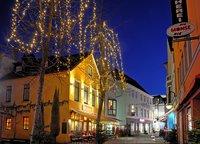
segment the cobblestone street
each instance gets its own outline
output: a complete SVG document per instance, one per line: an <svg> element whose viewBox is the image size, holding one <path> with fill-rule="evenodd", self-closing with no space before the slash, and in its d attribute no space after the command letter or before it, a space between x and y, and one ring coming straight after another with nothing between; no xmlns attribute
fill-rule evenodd
<svg viewBox="0 0 200 144"><path fill-rule="evenodd" d="M164 141L162 137L157 136L145 135L139 135L141 136L129 137L122 137L115 139L110 140L104 143L105 144L152 144L150 143L155 144L169 144L168 142Z"/></svg>

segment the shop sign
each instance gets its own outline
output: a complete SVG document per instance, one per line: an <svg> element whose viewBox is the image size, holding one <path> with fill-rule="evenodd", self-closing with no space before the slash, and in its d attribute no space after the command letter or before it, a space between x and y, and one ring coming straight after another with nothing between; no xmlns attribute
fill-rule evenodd
<svg viewBox="0 0 200 144"><path fill-rule="evenodd" d="M139 119L140 122L145 122L145 120L143 119Z"/></svg>
<svg viewBox="0 0 200 144"><path fill-rule="evenodd" d="M167 35L171 37L180 37L185 36L193 32L194 30L194 25L188 22L184 22L180 23L173 25L167 29Z"/></svg>
<svg viewBox="0 0 200 144"><path fill-rule="evenodd" d="M83 111L88 113L92 113L92 108L91 107L86 105L82 105L82 109Z"/></svg>
<svg viewBox="0 0 200 144"><path fill-rule="evenodd" d="M186 0L171 0L171 6L172 16L172 20L173 24L181 23L184 22L188 22L187 7Z"/></svg>

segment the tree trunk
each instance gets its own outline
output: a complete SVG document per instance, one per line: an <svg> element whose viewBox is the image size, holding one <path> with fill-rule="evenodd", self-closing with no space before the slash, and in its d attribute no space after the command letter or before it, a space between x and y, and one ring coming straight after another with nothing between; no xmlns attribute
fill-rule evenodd
<svg viewBox="0 0 200 144"><path fill-rule="evenodd" d="M100 90L99 105L97 119L97 127L96 131L97 137L97 143L100 144L102 143L102 138L100 132L101 128L100 130L100 123L101 119L99 118L101 118L102 108L105 98L106 92L106 86L108 78L106 75L106 70L107 72L105 57L104 43L103 39L104 40L103 36L101 32L102 32L102 28L101 15L99 18L99 36L98 34L99 42L99 47L101 55L101 60L100 77ZM102 8L102 4L101 2L101 6Z"/></svg>
<svg viewBox="0 0 200 144"><path fill-rule="evenodd" d="M45 72L46 69L45 66L48 59L48 51L51 34L52 26L53 13L54 9L54 0L51 0L50 9L49 21L48 26L48 32L46 42L43 48L43 53L41 65L40 70L39 79L38 88L38 92L37 99L34 111L34 120L31 134L30 143L30 144L37 143L37 140L34 138L35 134L38 134L40 127L38 123L42 117L42 113L41 113L40 109L42 102L42 95L44 82Z"/></svg>
<svg viewBox="0 0 200 144"><path fill-rule="evenodd" d="M101 127L100 128L101 124L100 126L101 117L102 109L105 97L105 91L102 91L101 93L101 97L99 99L99 105L97 119L97 129L96 133L97 131L97 136L100 134L99 131L100 133Z"/></svg>

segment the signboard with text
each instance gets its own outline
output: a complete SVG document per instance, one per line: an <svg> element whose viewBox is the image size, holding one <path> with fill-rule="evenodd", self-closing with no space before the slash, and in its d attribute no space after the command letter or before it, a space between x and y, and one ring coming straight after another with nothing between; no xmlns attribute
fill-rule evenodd
<svg viewBox="0 0 200 144"><path fill-rule="evenodd" d="M171 5L172 19L172 23L175 24L184 22L188 22L187 7L186 0L171 0Z"/></svg>
<svg viewBox="0 0 200 144"><path fill-rule="evenodd" d="M183 23L178 23L169 27L167 30L167 35L171 37L180 37L185 36L193 32L194 30L194 25L188 22L181 22Z"/></svg>

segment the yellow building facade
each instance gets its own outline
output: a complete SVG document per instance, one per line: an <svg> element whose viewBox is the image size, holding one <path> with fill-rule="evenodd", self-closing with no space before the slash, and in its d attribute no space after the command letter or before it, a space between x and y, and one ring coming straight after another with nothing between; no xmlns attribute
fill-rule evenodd
<svg viewBox="0 0 200 144"><path fill-rule="evenodd" d="M185 12L187 16L187 21L183 21L188 23L190 23L194 26L194 30L188 34L181 37L173 37L172 46L174 50L169 53L173 54L173 63L175 75L175 89L171 89L175 96L173 100L177 103L174 109L177 113L177 125L178 139L178 143L182 144L185 143L189 143L189 139L188 132L196 128L195 120L200 118L199 104L200 104L200 65L200 8L199 10L200 0L184 0L180 1L176 0L171 0L175 5L175 12L174 16L180 21ZM182 6L185 2L185 7ZM181 11L179 11L180 9L181 7ZM181 18L180 16L181 13Z"/></svg>
<svg viewBox="0 0 200 144"><path fill-rule="evenodd" d="M70 71L64 70L45 74L43 93L42 99L44 108L44 122L45 128L43 129L47 132L50 132L51 114L52 105L54 94L56 87L59 91L59 100L60 122L60 132L57 138L57 142L66 142L70 140L70 134L73 132L91 132L96 130L96 120L98 108L99 84L99 74L94 58L93 54L89 53L82 61L79 58L75 64L70 68ZM12 73L1 79L0 84L0 100L1 104L0 125L0 138L7 138L30 139L30 136L32 128L34 115L34 104L36 103L36 99L38 91L38 87L39 81L38 76L28 76L20 75L16 72Z"/></svg>

